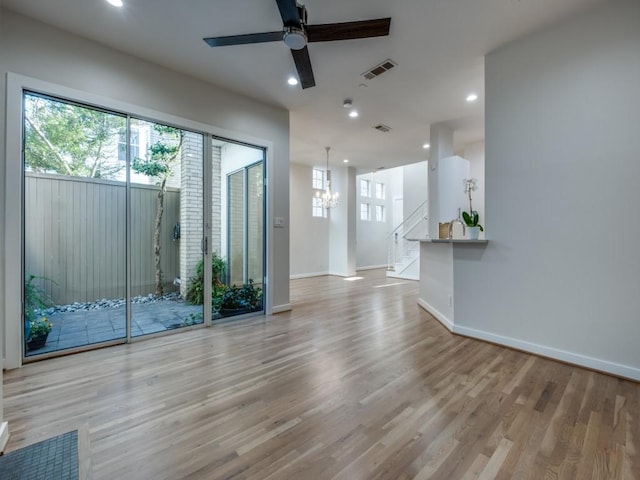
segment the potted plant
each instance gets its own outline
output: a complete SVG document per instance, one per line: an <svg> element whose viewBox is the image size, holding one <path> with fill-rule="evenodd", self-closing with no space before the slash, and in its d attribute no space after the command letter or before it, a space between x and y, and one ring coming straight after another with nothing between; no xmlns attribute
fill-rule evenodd
<svg viewBox="0 0 640 480"><path fill-rule="evenodd" d="M30 322L30 336L26 343L29 350L33 350L41 348L45 345L49 334L53 328L53 324L49 321L47 317L44 316Z"/></svg>
<svg viewBox="0 0 640 480"><path fill-rule="evenodd" d="M262 289L254 285L253 279L249 279L249 283L238 286L234 285L225 289L221 298L220 313L224 316L231 316L256 311L262 308Z"/></svg>
<svg viewBox="0 0 640 480"><path fill-rule="evenodd" d="M37 284L38 281L46 282L50 282L55 285L54 281L46 277L34 275L29 275L29 278L25 281L24 288L24 312L25 340L29 339L31 332L31 323L38 318L42 310L46 309L54 303L51 298L40 285Z"/></svg>
<svg viewBox="0 0 640 480"><path fill-rule="evenodd" d="M468 196L469 202L469 211L462 211L462 217L467 229L469 239L476 240L479 238L479 233L484 231L483 227L479 222L479 216L478 212L473 210L472 205L472 199L471 192L477 190L477 179L473 178L464 180L465 192Z"/></svg>

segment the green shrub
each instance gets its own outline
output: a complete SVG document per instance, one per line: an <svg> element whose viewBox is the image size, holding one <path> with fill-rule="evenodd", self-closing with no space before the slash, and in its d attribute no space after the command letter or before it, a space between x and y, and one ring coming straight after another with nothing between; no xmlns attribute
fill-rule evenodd
<svg viewBox="0 0 640 480"><path fill-rule="evenodd" d="M186 294L186 301L191 304L196 305L201 305L204 301L204 264L202 259L196 265L195 275L190 279ZM212 270L212 280L213 296L215 301L216 294L222 287L224 283L223 281L226 270L226 264L224 260L215 253L212 256L211 266Z"/></svg>
<svg viewBox="0 0 640 480"><path fill-rule="evenodd" d="M234 285L226 288L222 296L221 308L231 310L236 309L247 308L255 311L261 307L262 297L262 288L255 286L253 280L249 278L249 283L239 286Z"/></svg>
<svg viewBox="0 0 640 480"><path fill-rule="evenodd" d="M54 304L54 302L41 286L35 282L39 281L55 283L54 281L46 277L33 275L29 275L29 279L25 281L24 290L24 312L25 322L31 322L37 319L40 311L48 308Z"/></svg>

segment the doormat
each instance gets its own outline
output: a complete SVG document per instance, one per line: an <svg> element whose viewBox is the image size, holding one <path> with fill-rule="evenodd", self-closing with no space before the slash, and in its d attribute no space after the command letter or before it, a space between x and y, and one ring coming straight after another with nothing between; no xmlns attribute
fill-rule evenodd
<svg viewBox="0 0 640 480"><path fill-rule="evenodd" d="M78 480L78 434L77 430L75 430L8 453L0 457L0 480Z"/></svg>

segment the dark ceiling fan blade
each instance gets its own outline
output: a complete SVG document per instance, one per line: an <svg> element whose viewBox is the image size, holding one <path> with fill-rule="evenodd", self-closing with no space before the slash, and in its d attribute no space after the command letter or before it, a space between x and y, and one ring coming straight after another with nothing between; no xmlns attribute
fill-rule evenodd
<svg viewBox="0 0 640 480"><path fill-rule="evenodd" d="M315 86L315 81L310 59L308 49L306 46L302 49L298 50L291 50L298 74L299 80L303 89L309 88Z"/></svg>
<svg viewBox="0 0 640 480"><path fill-rule="evenodd" d="M367 38L389 35L391 18L382 18L380 19L329 24L307 25L305 28L309 42L319 42Z"/></svg>
<svg viewBox="0 0 640 480"><path fill-rule="evenodd" d="M276 0L283 22L284 26L295 27L300 27L301 23L300 14L297 5L296 0Z"/></svg>
<svg viewBox="0 0 640 480"><path fill-rule="evenodd" d="M251 34L204 38L204 41L212 47L247 44L282 41L284 33L285 32L280 31L276 32L268 32Z"/></svg>

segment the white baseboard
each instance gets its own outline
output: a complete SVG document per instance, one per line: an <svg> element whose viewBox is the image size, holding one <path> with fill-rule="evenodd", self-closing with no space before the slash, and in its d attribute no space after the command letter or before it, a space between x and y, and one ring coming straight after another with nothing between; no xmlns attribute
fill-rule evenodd
<svg viewBox="0 0 640 480"><path fill-rule="evenodd" d="M432 315L446 328L454 334L485 341L567 363L629 379L640 382L640 369L633 367L575 353L496 334L463 326L456 325L443 314L420 297L417 304Z"/></svg>
<svg viewBox="0 0 640 480"><path fill-rule="evenodd" d="M328 274L328 275L341 277L346 278L356 276L356 272L331 272L331 270Z"/></svg>
<svg viewBox="0 0 640 480"><path fill-rule="evenodd" d="M275 314L289 311L293 310L291 304L282 304L284 305L273 306L272 309L272 314Z"/></svg>
<svg viewBox="0 0 640 480"><path fill-rule="evenodd" d="M0 453L4 453L4 451L8 443L9 437L9 433L8 422L2 422L0 425Z"/></svg>
<svg viewBox="0 0 640 480"><path fill-rule="evenodd" d="M329 274L329 272L317 272L313 273L307 273L290 275L290 279L296 279L307 278L330 275Z"/></svg>
<svg viewBox="0 0 640 480"><path fill-rule="evenodd" d="M359 267L356 267L356 271L374 270L375 269L387 268L387 265L385 264L381 265L375 265Z"/></svg>
<svg viewBox="0 0 640 480"><path fill-rule="evenodd" d="M392 271L387 271L386 276L390 278L395 278L420 281L420 277L418 275L402 274L396 274L396 273Z"/></svg>
<svg viewBox="0 0 640 480"><path fill-rule="evenodd" d="M454 334L454 323L438 310L432 306L427 302L420 297L418 300L418 305L433 316L448 330Z"/></svg>
<svg viewBox="0 0 640 480"><path fill-rule="evenodd" d="M603 372L633 380L640 381L640 369L604 360L558 349L513 338L499 335L479 330L457 325L453 325L452 333L461 335L498 344L531 353L572 364Z"/></svg>

